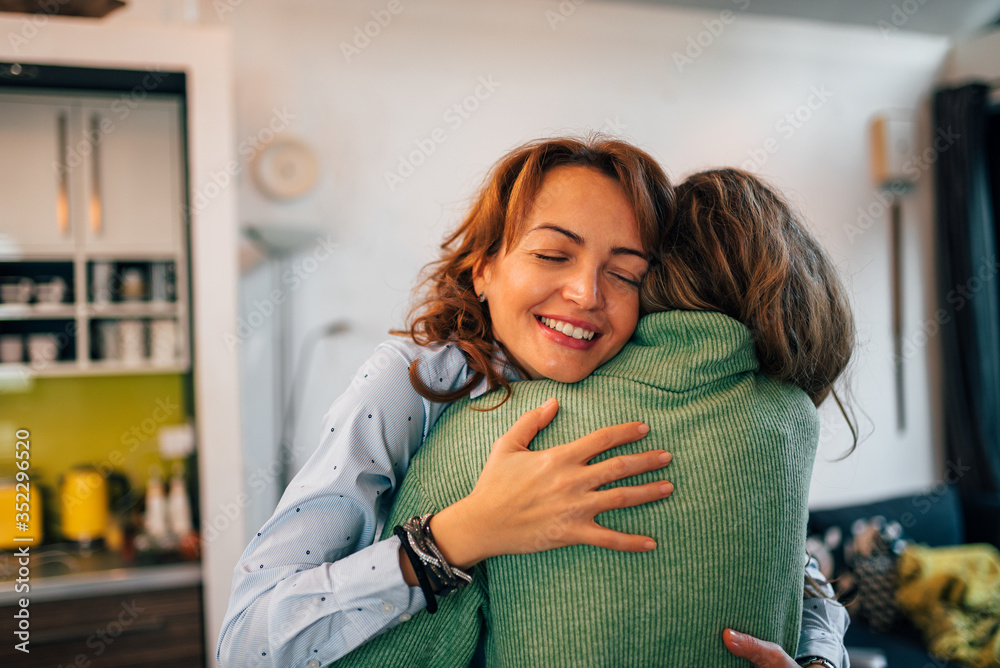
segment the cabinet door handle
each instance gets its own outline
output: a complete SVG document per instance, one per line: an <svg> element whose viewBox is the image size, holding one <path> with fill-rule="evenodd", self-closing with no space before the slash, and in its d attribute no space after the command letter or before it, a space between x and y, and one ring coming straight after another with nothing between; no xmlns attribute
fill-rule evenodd
<svg viewBox="0 0 1000 668"><path fill-rule="evenodd" d="M69 212L67 178L68 163L67 128L67 119L66 112L61 112L58 117L57 126L58 156L58 189L56 206L57 226L59 233L64 236L69 232Z"/></svg>
<svg viewBox="0 0 1000 668"><path fill-rule="evenodd" d="M91 232L96 235L100 234L102 230L102 210L101 187L100 154L101 137L100 130L100 123L101 119L99 114L95 114L91 117L90 128L92 167L90 203L89 207Z"/></svg>

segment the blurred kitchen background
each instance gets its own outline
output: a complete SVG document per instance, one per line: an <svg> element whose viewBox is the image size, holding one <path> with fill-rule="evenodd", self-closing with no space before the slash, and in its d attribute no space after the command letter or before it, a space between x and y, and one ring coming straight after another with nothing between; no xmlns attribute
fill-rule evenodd
<svg viewBox="0 0 1000 668"><path fill-rule="evenodd" d="M373 347L403 322L416 277L460 217L490 165L510 148L532 138L597 131L625 137L659 158L675 182L697 169L728 164L760 173L790 196L833 257L852 293L861 341L850 379L864 439L849 458L850 432L830 401L821 410L823 428L811 504L825 508L926 491L953 481L944 447L942 358L937 326L934 167L944 143L934 144L930 109L934 90L973 81L1000 83L1000 0L819 1L389 0L346 2L255 0L0 1L0 442L2 503L14 504L19 430L29 430L30 440L33 641L65 664L75 647L94 660L91 618L128 619L122 597L139 591L151 611L98 641L107 665L196 666L212 658L236 560L251 535L270 515L286 481L318 445L320 419ZM895 209L870 165L881 149L910 182ZM4 543L3 580L15 580L14 543ZM0 606L17 606L13 582L3 588Z"/></svg>

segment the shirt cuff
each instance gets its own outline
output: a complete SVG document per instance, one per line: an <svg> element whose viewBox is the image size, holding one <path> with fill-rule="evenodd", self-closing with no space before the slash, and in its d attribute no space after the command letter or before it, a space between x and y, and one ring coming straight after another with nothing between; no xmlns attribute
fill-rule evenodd
<svg viewBox="0 0 1000 668"><path fill-rule="evenodd" d="M363 638L369 638L409 619L427 605L420 587L410 587L404 580L399 564L399 539L393 536L366 549L347 556L333 563L331 573L339 603L346 616Z"/></svg>

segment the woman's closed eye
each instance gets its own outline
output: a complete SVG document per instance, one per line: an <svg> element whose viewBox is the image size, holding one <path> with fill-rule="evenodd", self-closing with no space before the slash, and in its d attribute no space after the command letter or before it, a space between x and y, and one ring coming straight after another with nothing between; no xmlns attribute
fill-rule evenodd
<svg viewBox="0 0 1000 668"><path fill-rule="evenodd" d="M636 288L639 288L641 284L641 280L636 280L620 273L612 272L612 275L616 278L625 283Z"/></svg>
<svg viewBox="0 0 1000 668"><path fill-rule="evenodd" d="M534 257L535 257L544 261L556 262L557 263L564 262L568 260L568 258L560 256L556 256L546 255L542 253L536 253L533 253Z"/></svg>
<svg viewBox="0 0 1000 668"><path fill-rule="evenodd" d="M610 275L622 282L632 287L639 288L641 284L641 279L632 278L632 274L620 271L610 270ZM531 253L536 258L545 262L549 262L558 264L567 262L569 258L564 256L550 255L538 252Z"/></svg>

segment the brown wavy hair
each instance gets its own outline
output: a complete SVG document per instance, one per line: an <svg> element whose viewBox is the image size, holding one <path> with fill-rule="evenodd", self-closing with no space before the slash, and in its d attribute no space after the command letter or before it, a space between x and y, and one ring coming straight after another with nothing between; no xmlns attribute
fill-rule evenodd
<svg viewBox="0 0 1000 668"><path fill-rule="evenodd" d="M522 232L522 224L532 209L546 173L559 166L578 166L594 169L616 181L622 188L635 216L644 251L650 256L650 267L656 266L656 254L664 229L675 213L673 189L666 175L654 159L645 152L627 143L598 135L585 138L560 138L532 141L513 150L494 165L460 225L442 242L442 258L426 267L422 297L411 310L406 329L393 331L396 335L407 335L420 345L449 341L463 352L474 374L464 386L452 392L441 392L428 387L418 375L416 360L410 367L410 381L420 395L435 402L450 402L466 396L485 378L491 390L501 386L507 391L501 405L511 396L511 384L503 375L502 359L509 359L523 378L528 376L494 339L488 303L480 303L473 286L473 276L486 262L517 243Z"/></svg>
<svg viewBox="0 0 1000 668"><path fill-rule="evenodd" d="M649 312L675 309L719 311L745 324L752 332L762 374L801 387L817 407L832 392L834 383L847 367L855 345L854 319L847 294L829 257L798 216L777 191L752 174L738 169L716 169L693 174L676 188L677 215L663 237L661 264L647 274L639 297ZM849 423L856 447L858 433L839 396L832 395Z"/></svg>

